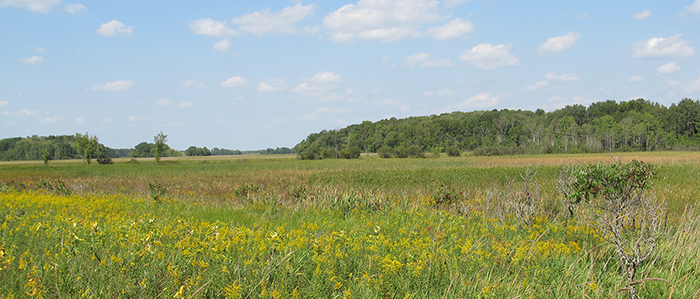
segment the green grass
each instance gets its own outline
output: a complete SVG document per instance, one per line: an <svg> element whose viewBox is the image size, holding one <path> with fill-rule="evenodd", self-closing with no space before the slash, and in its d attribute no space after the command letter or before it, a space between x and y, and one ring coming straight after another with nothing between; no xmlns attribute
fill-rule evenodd
<svg viewBox="0 0 700 299"><path fill-rule="evenodd" d="M583 222L564 217L562 203L554 185L561 163L569 159L580 162L611 161L607 155L480 157L413 159L377 159L304 161L287 158L180 160L159 164L146 161L87 166L79 163L21 164L0 164L0 255L0 291L0 298L17 297L173 298L179 296L201 298L309 298L557 298L625 298L626 293L614 294L625 285L613 247L599 239ZM685 207L697 204L700 153L627 153L624 159L645 159L658 166L654 192L669 202L670 231L649 261L642 265L637 278L659 278L665 281L646 281L638 285L643 298L693 298L700 289L700 276L693 274L700 265L700 219ZM513 216L501 221L484 205L488 188L502 188L508 178L518 179L525 166L538 167L537 179L543 193L533 226L520 223ZM434 196L442 185L469 196L458 198L458 205L433 205ZM55 194L41 186L42 181L52 183L62 180L74 195L66 196ZM166 188L165 198L159 202L149 199L148 183L162 183Z"/></svg>

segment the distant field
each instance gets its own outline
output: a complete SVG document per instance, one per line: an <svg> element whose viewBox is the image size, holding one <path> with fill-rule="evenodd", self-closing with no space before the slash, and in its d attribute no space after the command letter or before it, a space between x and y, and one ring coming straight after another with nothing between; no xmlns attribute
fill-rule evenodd
<svg viewBox="0 0 700 299"><path fill-rule="evenodd" d="M182 298L421 298L627 298L615 250L579 218L567 219L562 197L555 187L560 168L567 163L613 163L610 154L556 155L406 159L382 159L373 155L354 160L297 160L294 155L254 155L166 158L158 165L151 159L115 159L115 165L85 165L80 161L0 163L0 282L0 298L13 297ZM643 298L692 298L700 293L700 276L693 274L700 265L700 221L692 206L696 205L700 188L700 152L645 152L613 154L626 162L636 159L656 165L653 193L668 202L669 229L652 258L639 271L639 290ZM526 168L536 168L541 194L533 224L523 224L512 214L500 219L489 206L497 202L487 200L495 190L503 191L511 178L519 182ZM447 194L457 201L453 204L436 203Z"/></svg>

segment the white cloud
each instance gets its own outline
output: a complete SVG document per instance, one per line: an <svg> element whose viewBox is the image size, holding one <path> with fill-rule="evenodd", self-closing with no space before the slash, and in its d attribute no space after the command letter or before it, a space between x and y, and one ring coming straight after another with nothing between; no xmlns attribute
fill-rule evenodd
<svg viewBox="0 0 700 299"><path fill-rule="evenodd" d="M469 50L465 50L459 57L461 60L469 62L476 67L484 69L492 69L503 66L515 66L519 65L519 59L517 58L509 52L512 48L512 44L505 45L505 44L498 45L486 44L480 44Z"/></svg>
<svg viewBox="0 0 700 299"><path fill-rule="evenodd" d="M651 13L649 10L645 10L641 12L639 12L634 14L633 18L636 20L641 20L648 19L650 16L651 18Z"/></svg>
<svg viewBox="0 0 700 299"><path fill-rule="evenodd" d="M676 80L672 81L668 81L667 84L683 91L686 93L691 93L695 92L700 91L700 77L699 79L692 81L680 81Z"/></svg>
<svg viewBox="0 0 700 299"><path fill-rule="evenodd" d="M540 54L550 53L562 51L570 48L575 45L575 44L581 35L577 32L571 32L566 35L548 38L546 42L538 47L537 50Z"/></svg>
<svg viewBox="0 0 700 299"><path fill-rule="evenodd" d="M322 107L318 107L320 108L316 108L313 112L313 114L343 114L348 113L348 109L344 108L340 108Z"/></svg>
<svg viewBox="0 0 700 299"><path fill-rule="evenodd" d="M687 57L696 53L694 47L689 46L687 41L681 38L682 34L680 33L667 38L659 37L652 38L646 41L641 41L634 45L633 49L634 53L633 58L652 57Z"/></svg>
<svg viewBox="0 0 700 299"><path fill-rule="evenodd" d="M327 72L320 72L315 75L310 81L317 83L321 83L338 82L340 81L340 76L335 74L332 72L325 71Z"/></svg>
<svg viewBox="0 0 700 299"><path fill-rule="evenodd" d="M695 14L700 14L700 0L696 0L692 5L685 7L685 11Z"/></svg>
<svg viewBox="0 0 700 299"><path fill-rule="evenodd" d="M421 62L428 60L432 57L432 53L417 53L419 54L415 54L411 55L404 59L404 65L411 67L414 67Z"/></svg>
<svg viewBox="0 0 700 299"><path fill-rule="evenodd" d="M550 72L545 75L546 80L563 81L578 81L579 79L576 74L567 74L557 75L556 73Z"/></svg>
<svg viewBox="0 0 700 299"><path fill-rule="evenodd" d="M16 113L19 116L32 116L36 114L37 112L36 110L32 110L22 109Z"/></svg>
<svg viewBox="0 0 700 299"><path fill-rule="evenodd" d="M128 117L128 121L131 122L148 121L150 120L150 117L140 117L133 115Z"/></svg>
<svg viewBox="0 0 700 299"><path fill-rule="evenodd" d="M498 104L500 101L501 96L492 96L486 92L474 96L459 104L455 107L459 110L469 110L479 108L483 108L492 107Z"/></svg>
<svg viewBox="0 0 700 299"><path fill-rule="evenodd" d="M542 80L544 81L539 81L533 85L526 88L531 91L535 91L542 87L546 86L550 83L548 81Z"/></svg>
<svg viewBox="0 0 700 299"><path fill-rule="evenodd" d="M587 19L591 17L588 14L584 13L576 17L578 19Z"/></svg>
<svg viewBox="0 0 700 299"><path fill-rule="evenodd" d="M278 91L284 89L287 85L285 81L281 79L271 79L273 80L268 80L264 82L259 83L258 87L257 87L259 91L264 92L269 92Z"/></svg>
<svg viewBox="0 0 700 299"><path fill-rule="evenodd" d="M419 53L417 54L411 55L404 59L404 65L408 66L412 68L419 64L424 68L435 67L453 67L454 65L450 58L446 58L436 61L431 60L432 56L432 53Z"/></svg>
<svg viewBox="0 0 700 299"><path fill-rule="evenodd" d="M74 121L74 125L80 125L86 122L86 118L82 117L77 117Z"/></svg>
<svg viewBox="0 0 700 299"><path fill-rule="evenodd" d="M444 40L452 38L457 38L465 36L468 33L473 31L474 29L472 22L456 18L450 22L440 27L436 27L430 28L427 32L433 39L438 40Z"/></svg>
<svg viewBox="0 0 700 299"><path fill-rule="evenodd" d="M639 82L644 81L644 78L638 75L634 75L636 76L632 76L628 81L629 82Z"/></svg>
<svg viewBox="0 0 700 299"><path fill-rule="evenodd" d="M439 67L454 67L454 63L452 62L450 58L445 58L437 61L427 60L429 61L425 61L420 65L424 68Z"/></svg>
<svg viewBox="0 0 700 299"><path fill-rule="evenodd" d="M45 61L45 59L43 57L39 56L31 56L33 57L25 58L21 59L21 62L27 64L35 64L40 63Z"/></svg>
<svg viewBox="0 0 700 299"><path fill-rule="evenodd" d="M109 21L111 22L101 24L100 28L97 29L96 32L104 36L112 36L118 34L122 34L129 37L133 32L133 27L131 26L126 27L124 24L116 20Z"/></svg>
<svg viewBox="0 0 700 299"><path fill-rule="evenodd" d="M224 39L219 42L215 43L213 47L217 50L223 52L221 53L225 53L229 51L233 45L229 40L230 39Z"/></svg>
<svg viewBox="0 0 700 299"><path fill-rule="evenodd" d="M103 84L99 84L93 85L85 90L100 91L110 91L114 92L127 90L131 89L135 85L135 81L131 80L122 80L120 81L116 81Z"/></svg>
<svg viewBox="0 0 700 299"><path fill-rule="evenodd" d="M291 89L292 92L303 93L311 93L315 95L323 95L322 91L323 92L326 92L334 89L335 87L334 85L322 84L315 84L308 82L304 82Z"/></svg>
<svg viewBox="0 0 700 299"><path fill-rule="evenodd" d="M276 13L270 13L268 8L262 10L254 13L248 14L232 19L232 23L240 24L238 30L251 33L257 35L262 35L272 33L283 33L292 34L298 32L294 25L313 12L316 5L312 4L304 6L298 3L296 5L287 7L281 11Z"/></svg>
<svg viewBox="0 0 700 299"><path fill-rule="evenodd" d="M225 88L234 87L238 87L246 85L247 81L242 77L240 76L237 76L229 78L221 83L220 86Z"/></svg>
<svg viewBox="0 0 700 299"><path fill-rule="evenodd" d="M434 0L361 0L354 4L348 4L329 14L324 19L324 25L333 32L330 38L337 42L351 43L358 39L372 39L390 42L410 37L424 35L419 31L423 23L440 21L445 18L438 13L438 1Z"/></svg>
<svg viewBox="0 0 700 299"><path fill-rule="evenodd" d="M218 37L225 37L234 36L240 34L235 30L230 28L226 22L226 21L221 22L213 20L209 18L205 18L199 20L193 21L189 23L189 28L194 31L195 34L200 35L204 35Z"/></svg>
<svg viewBox="0 0 700 299"><path fill-rule="evenodd" d="M462 3L471 0L445 0L444 3L445 5L449 7L453 7L458 5Z"/></svg>
<svg viewBox="0 0 700 299"><path fill-rule="evenodd" d="M184 87L203 88L209 88L209 86L207 86L203 83L195 79L188 79L190 80L180 82L180 85Z"/></svg>
<svg viewBox="0 0 700 299"><path fill-rule="evenodd" d="M676 63L678 62L670 62L672 63L668 63L661 66L656 70L660 73L662 73L667 74L675 72L680 70L682 68Z"/></svg>
<svg viewBox="0 0 700 299"><path fill-rule="evenodd" d="M0 101L0 107L8 106L10 102L11 101Z"/></svg>
<svg viewBox="0 0 700 299"><path fill-rule="evenodd" d="M107 124L113 122L113 120L109 118L105 118L101 119L100 123L105 124Z"/></svg>
<svg viewBox="0 0 700 299"><path fill-rule="evenodd" d="M86 12L87 12L87 8L83 5L79 3L74 3L76 4L70 4L65 7L64 11L65 11L71 14L80 14Z"/></svg>
<svg viewBox="0 0 700 299"><path fill-rule="evenodd" d="M451 96L456 94L456 91L448 89L442 89L444 90L434 91L429 91L423 92L423 96Z"/></svg>
<svg viewBox="0 0 700 299"><path fill-rule="evenodd" d="M65 117L57 116L53 116L55 117L47 117L40 119L40 123L47 124L57 123L62 121L65 120Z"/></svg>
<svg viewBox="0 0 700 299"><path fill-rule="evenodd" d="M178 108L186 108L191 107L195 105L195 103L191 102L182 102L177 105Z"/></svg>
<svg viewBox="0 0 700 299"><path fill-rule="evenodd" d="M49 13L53 6L60 4L61 0L0 0L0 6L11 6L23 8L26 8L32 11L43 13Z"/></svg>
<svg viewBox="0 0 700 299"><path fill-rule="evenodd" d="M169 107L173 105L173 102L170 100L166 98L162 98L154 103L157 105L163 107Z"/></svg>

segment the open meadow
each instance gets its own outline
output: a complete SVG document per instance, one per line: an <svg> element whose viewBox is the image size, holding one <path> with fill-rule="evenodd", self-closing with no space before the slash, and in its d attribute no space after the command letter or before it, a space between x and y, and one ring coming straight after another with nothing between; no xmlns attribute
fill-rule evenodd
<svg viewBox="0 0 700 299"><path fill-rule="evenodd" d="M163 158L159 165L151 159L116 159L113 165L86 165L79 161L0 163L0 298L468 298L629 298L634 288L640 298L700 298L700 211L697 207L700 184L700 152L637 152L612 154L624 163L636 160L654 165L655 174L645 195L665 204L664 223L654 230L658 243L637 270L634 282L629 283L615 247L590 220L584 204L572 208L561 192L562 170L572 165L615 162L611 154L544 155L407 159L382 159L372 155L356 159L297 160L294 156L230 156L211 158ZM532 199L524 207L516 195L525 188ZM632 228L647 229L637 222Z"/></svg>

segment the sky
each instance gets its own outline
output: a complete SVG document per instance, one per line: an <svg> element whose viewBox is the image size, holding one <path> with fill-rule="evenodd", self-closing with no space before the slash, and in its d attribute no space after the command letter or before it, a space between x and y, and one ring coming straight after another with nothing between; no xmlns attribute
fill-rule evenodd
<svg viewBox="0 0 700 299"><path fill-rule="evenodd" d="M360 122L462 111L513 109L552 111L569 105L642 98L668 106L685 98L700 99L700 0L636 1L368 0L266 1L146 1L0 0L0 138L88 133L110 148L131 148L163 131L173 149L183 150L190 146L248 150L293 146L315 131L338 129Z"/></svg>

